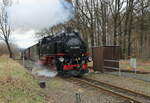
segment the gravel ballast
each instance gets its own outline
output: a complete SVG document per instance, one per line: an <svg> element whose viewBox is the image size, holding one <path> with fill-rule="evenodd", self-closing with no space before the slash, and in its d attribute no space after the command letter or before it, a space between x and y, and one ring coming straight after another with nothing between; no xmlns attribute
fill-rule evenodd
<svg viewBox="0 0 150 103"><path fill-rule="evenodd" d="M80 86L79 86L76 84L66 81L65 80L58 77L54 77L56 78L48 79L46 81L47 83L47 87L43 92L45 91L48 95L47 97L47 101L50 101L47 103L77 103L76 94L77 93L81 94L80 95L81 101L80 103L125 103L126 100L117 96L113 95L110 95L110 94L103 91L97 91L96 89L94 90L95 89L84 88Z"/></svg>

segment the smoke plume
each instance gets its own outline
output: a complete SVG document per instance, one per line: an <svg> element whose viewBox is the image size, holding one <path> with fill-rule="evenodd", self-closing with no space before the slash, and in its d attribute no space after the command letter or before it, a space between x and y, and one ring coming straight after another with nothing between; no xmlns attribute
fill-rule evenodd
<svg viewBox="0 0 150 103"><path fill-rule="evenodd" d="M36 63L35 64L32 70L32 74L38 76L51 77L55 77L57 74L56 67L53 67L49 68L45 66L41 65L43 64Z"/></svg>
<svg viewBox="0 0 150 103"><path fill-rule="evenodd" d="M45 28L51 27L58 24L64 23L68 21L72 18L73 18L74 10L71 4L68 2L64 0L20 0L19 2L11 4L13 5L7 8L8 15L8 21L10 24L12 28L12 29L16 30L28 30L28 31L32 29L33 30L39 30Z"/></svg>

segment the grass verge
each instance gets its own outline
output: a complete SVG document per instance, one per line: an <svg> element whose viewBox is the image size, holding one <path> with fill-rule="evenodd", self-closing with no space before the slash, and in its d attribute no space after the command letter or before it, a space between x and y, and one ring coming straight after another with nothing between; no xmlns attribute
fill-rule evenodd
<svg viewBox="0 0 150 103"><path fill-rule="evenodd" d="M38 83L38 81L31 76L33 75L31 75L19 64L6 56L0 56L0 103L44 103L44 97L40 95L42 91L42 89L37 85Z"/></svg>

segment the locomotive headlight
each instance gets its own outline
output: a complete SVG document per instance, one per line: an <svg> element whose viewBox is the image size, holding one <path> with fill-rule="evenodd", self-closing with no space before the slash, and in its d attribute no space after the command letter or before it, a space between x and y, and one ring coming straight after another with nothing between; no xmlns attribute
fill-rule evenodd
<svg viewBox="0 0 150 103"><path fill-rule="evenodd" d="M62 57L60 57L59 60L60 62L64 62L64 58Z"/></svg>
<svg viewBox="0 0 150 103"><path fill-rule="evenodd" d="M92 62L92 57L88 57L88 61L91 62Z"/></svg>

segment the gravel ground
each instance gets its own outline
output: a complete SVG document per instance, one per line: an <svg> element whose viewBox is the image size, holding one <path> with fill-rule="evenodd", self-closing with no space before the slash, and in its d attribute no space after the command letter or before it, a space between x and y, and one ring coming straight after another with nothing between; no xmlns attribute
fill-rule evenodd
<svg viewBox="0 0 150 103"><path fill-rule="evenodd" d="M111 96L111 95L107 93L102 91L98 91L91 89L83 88L67 81L65 81L65 80L58 77L54 77L56 78L48 79L46 81L47 85L46 90L45 88L43 92L47 92L45 93L49 95L46 96L46 98L48 102L49 103L129 103L129 102L123 99L116 96ZM80 95L81 101L79 102L77 102L76 92L77 93L81 94Z"/></svg>
<svg viewBox="0 0 150 103"><path fill-rule="evenodd" d="M134 91L136 91L150 96L150 83L148 82L142 81L144 80L139 80L132 78L122 76L118 76L118 73L117 75L105 73L101 74L103 73L89 73L91 74L84 76L86 77L94 79L99 80L110 83L111 84L125 88L130 89Z"/></svg>

